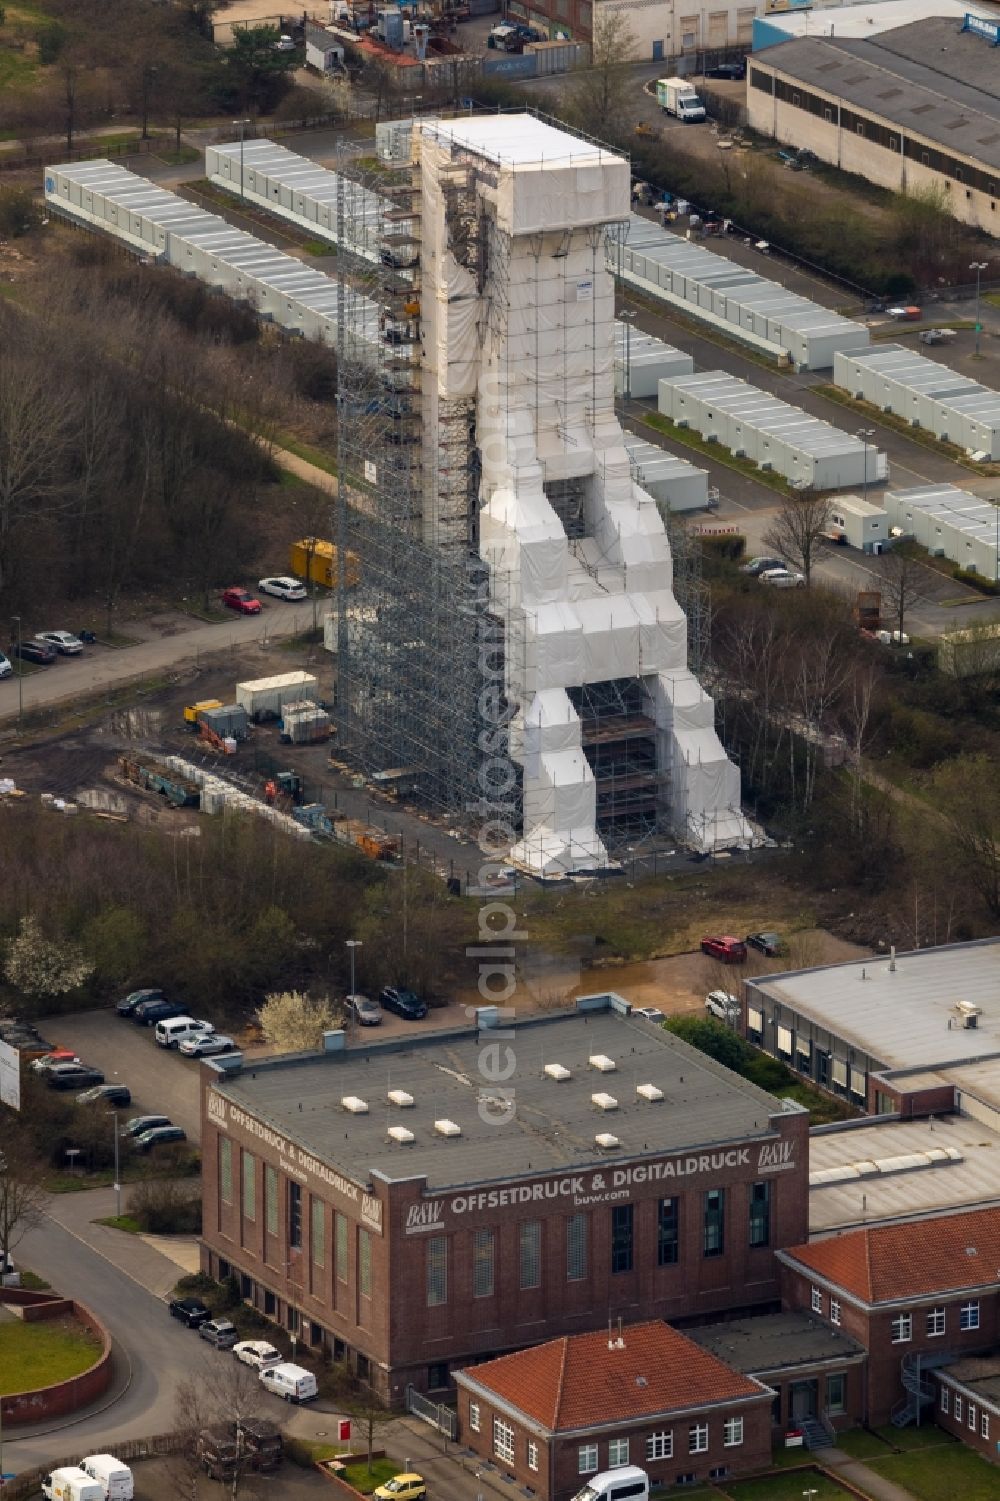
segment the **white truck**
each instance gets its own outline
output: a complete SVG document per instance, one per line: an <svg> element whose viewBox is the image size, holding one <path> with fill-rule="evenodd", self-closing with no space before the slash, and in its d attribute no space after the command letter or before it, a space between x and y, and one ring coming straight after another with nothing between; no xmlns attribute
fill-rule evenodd
<svg viewBox="0 0 1000 1501"><path fill-rule="evenodd" d="M105 1494L102 1486L80 1467L62 1467L51 1471L42 1481L41 1490L47 1501L105 1501Z"/></svg>
<svg viewBox="0 0 1000 1501"><path fill-rule="evenodd" d="M684 79L675 77L657 80L656 91L657 102L664 111L687 123L703 121L706 117L705 108L693 86Z"/></svg>
<svg viewBox="0 0 1000 1501"><path fill-rule="evenodd" d="M131 1469L112 1455L104 1453L87 1456L80 1461L80 1467L94 1481L100 1486L106 1501L134 1501L134 1481Z"/></svg>

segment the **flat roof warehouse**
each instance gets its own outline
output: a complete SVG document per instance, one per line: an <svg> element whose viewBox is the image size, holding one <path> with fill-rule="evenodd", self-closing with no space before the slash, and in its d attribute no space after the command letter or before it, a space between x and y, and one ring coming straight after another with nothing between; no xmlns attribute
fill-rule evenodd
<svg viewBox="0 0 1000 1501"><path fill-rule="evenodd" d="M515 1030L447 1032L339 1052L266 1061L240 1073L221 1075L208 1090L207 1115L221 1125L227 1109L256 1132L271 1130L287 1150L321 1159L355 1182L408 1180L426 1176L429 1190L486 1186L487 1192L462 1194L454 1210L505 1206L538 1197L588 1200L638 1183L751 1164L746 1137L760 1136L763 1171L780 1171L785 1165L771 1118L800 1107L782 1103L659 1027L608 1011L519 1020ZM498 1073L497 1061L510 1072L502 1088L512 1091L513 1113L501 1124L481 1108ZM499 1179L560 1174L554 1183L488 1189ZM413 1137L403 1145L389 1138L392 1127L401 1127ZM608 1150L595 1139L611 1132L618 1146ZM658 1159L634 1166L636 1157Z"/></svg>

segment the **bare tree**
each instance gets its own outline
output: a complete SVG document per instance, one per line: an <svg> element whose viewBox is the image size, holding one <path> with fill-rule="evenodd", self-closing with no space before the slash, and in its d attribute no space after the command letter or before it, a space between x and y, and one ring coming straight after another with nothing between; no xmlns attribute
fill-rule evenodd
<svg viewBox="0 0 1000 1501"><path fill-rule="evenodd" d="M931 783L938 814L949 830L968 878L992 916L1000 916L1000 794L994 761L987 755L967 755L954 758L936 768Z"/></svg>
<svg viewBox="0 0 1000 1501"><path fill-rule="evenodd" d="M374 1451L380 1437L394 1420L395 1414L387 1408L378 1394L370 1384L354 1379L341 1363L334 1367L333 1385L334 1389L333 1399L342 1412L352 1420L352 1429L365 1446L368 1473L373 1471Z"/></svg>
<svg viewBox="0 0 1000 1501"><path fill-rule="evenodd" d="M599 3L594 10L590 66L578 71L572 80L567 104L570 118L579 127L600 133L603 138L621 141L628 135L634 90L630 65L636 56L637 40L625 12Z"/></svg>
<svg viewBox="0 0 1000 1501"><path fill-rule="evenodd" d="M37 1226L43 1218L46 1196L43 1186L41 1171L28 1155L24 1146L4 1130L5 1144L0 1152L0 1272L5 1268L7 1256L11 1254L24 1235Z"/></svg>
<svg viewBox="0 0 1000 1501"><path fill-rule="evenodd" d="M899 543L883 556L879 570L881 591L885 605L884 613L894 621L894 627L901 635L904 631L906 616L914 607L929 597L929 587L932 581L930 572L909 544Z"/></svg>
<svg viewBox="0 0 1000 1501"><path fill-rule="evenodd" d="M804 575L807 586L811 583L812 572L821 539L828 530L830 523L830 500L809 490L785 499L762 539L764 545L773 549Z"/></svg>
<svg viewBox="0 0 1000 1501"><path fill-rule="evenodd" d="M208 1472L226 1481L232 1501L247 1495L254 1472L256 1455L246 1433L246 1428L260 1418L263 1406L263 1391L256 1371L238 1361L207 1359L178 1387L175 1402L175 1427L190 1436L190 1441L177 1457L176 1463L187 1480L191 1496L196 1494L200 1477Z"/></svg>

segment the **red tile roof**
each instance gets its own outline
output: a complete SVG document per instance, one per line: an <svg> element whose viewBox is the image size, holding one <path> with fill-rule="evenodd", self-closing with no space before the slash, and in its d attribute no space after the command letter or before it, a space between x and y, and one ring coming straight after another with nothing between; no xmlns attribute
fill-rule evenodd
<svg viewBox="0 0 1000 1501"><path fill-rule="evenodd" d="M763 1388L660 1321L628 1326L622 1332L623 1348L610 1348L607 1331L565 1337L470 1368L464 1374L534 1420L555 1431L584 1429L596 1423L643 1418L728 1400L764 1395Z"/></svg>
<svg viewBox="0 0 1000 1501"><path fill-rule="evenodd" d="M987 1208L911 1222L865 1228L790 1249L786 1254L804 1267L870 1304L953 1291L995 1282L1000 1261L1000 1208Z"/></svg>

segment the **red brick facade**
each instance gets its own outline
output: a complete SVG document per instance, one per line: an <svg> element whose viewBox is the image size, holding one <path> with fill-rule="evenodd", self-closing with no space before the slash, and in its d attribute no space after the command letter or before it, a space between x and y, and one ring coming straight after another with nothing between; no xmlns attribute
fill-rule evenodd
<svg viewBox="0 0 1000 1501"><path fill-rule="evenodd" d="M580 1172L513 1183L500 1177L477 1191L428 1193L425 1178L354 1184L217 1095L208 1069L202 1086L203 1267L214 1275L240 1274L245 1295L266 1313L370 1375L388 1399L401 1402L407 1382L421 1391L445 1386L461 1366L564 1333L588 1330L611 1318L673 1320L776 1305L780 1290L774 1250L803 1240L807 1232L807 1114L786 1111L770 1117L773 1135L640 1162L618 1160ZM705 1254L706 1192L724 1190L721 1249ZM754 1184L769 1184L766 1244L751 1247L750 1210ZM615 1270L612 1238L618 1210L631 1218L630 1265ZM677 1212L676 1247L661 1248L660 1204L674 1200ZM535 1239L525 1278L525 1237ZM489 1276L482 1267L488 1246Z"/></svg>
<svg viewBox="0 0 1000 1501"><path fill-rule="evenodd" d="M935 1379L937 1398L933 1416L938 1425L990 1461L997 1463L1000 1458L1000 1395L996 1390L997 1382L993 1383L994 1390L988 1395L949 1372L938 1372Z"/></svg>

